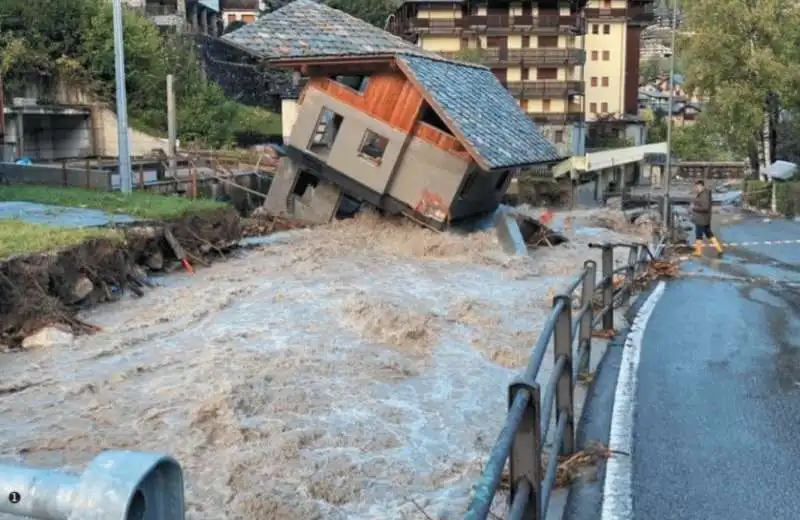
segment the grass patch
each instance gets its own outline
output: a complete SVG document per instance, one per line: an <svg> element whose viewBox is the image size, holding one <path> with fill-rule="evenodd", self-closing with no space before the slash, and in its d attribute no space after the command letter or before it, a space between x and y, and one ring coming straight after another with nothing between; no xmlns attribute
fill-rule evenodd
<svg viewBox="0 0 800 520"><path fill-rule="evenodd" d="M6 258L11 255L51 251L79 244L87 240L95 238L105 238L122 241L125 237L121 232L109 229L97 228L61 228L29 223L19 220L0 220L0 258Z"/></svg>
<svg viewBox="0 0 800 520"><path fill-rule="evenodd" d="M20 185L0 186L0 201L22 201L63 206L97 209L109 213L124 214L144 219L165 220L177 218L190 214L200 214L231 207L227 204L207 199L192 200L184 197L159 195L142 192L135 192L129 195L124 195L119 192L112 192L79 188L69 188Z"/></svg>

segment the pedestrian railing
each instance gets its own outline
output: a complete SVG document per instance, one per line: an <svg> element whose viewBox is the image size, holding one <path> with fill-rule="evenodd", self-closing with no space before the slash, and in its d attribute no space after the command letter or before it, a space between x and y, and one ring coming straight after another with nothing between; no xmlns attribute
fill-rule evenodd
<svg viewBox="0 0 800 520"><path fill-rule="evenodd" d="M510 487L507 520L543 520L546 516L552 491L555 487L559 456L569 455L576 452L573 391L578 376L589 371L593 330L600 324L604 330L614 330L614 308L630 299L636 282L645 271L647 263L661 254L665 243L661 239L653 253L645 244L590 244L590 248L598 248L602 250L601 279L597 280L597 264L593 261L585 261L583 269L567 290L553 298L553 308L534 347L524 374L509 385L507 416L476 489L464 520L484 520L489 517L492 504L500 487L505 467L508 461ZM554 368L542 393L536 380L551 339L554 347ZM542 476L543 448L555 409L555 433L547 454L547 465ZM620 268L614 269L614 253L616 249L628 249L628 262ZM577 309L573 301L573 295L578 292Z"/></svg>

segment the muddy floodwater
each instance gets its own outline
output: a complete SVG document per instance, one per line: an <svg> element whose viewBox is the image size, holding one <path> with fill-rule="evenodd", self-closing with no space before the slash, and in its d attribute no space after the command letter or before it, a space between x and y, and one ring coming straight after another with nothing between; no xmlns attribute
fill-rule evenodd
<svg viewBox="0 0 800 520"><path fill-rule="evenodd" d="M593 253L585 246L589 241L626 239L631 236L605 229L575 229L571 245L534 251L529 259L504 256L491 231L462 237L436 234L408 224L385 223L370 214L324 228L292 232L287 238L200 271L162 279L163 286L140 298L102 306L81 316L104 330L66 346L3 355L0 451L5 461L79 469L99 451L112 448L168 452L184 466L188 519L422 519L418 505L432 518L449 518L465 510L473 486L505 415L507 383L525 363L550 306L552 297Z"/></svg>

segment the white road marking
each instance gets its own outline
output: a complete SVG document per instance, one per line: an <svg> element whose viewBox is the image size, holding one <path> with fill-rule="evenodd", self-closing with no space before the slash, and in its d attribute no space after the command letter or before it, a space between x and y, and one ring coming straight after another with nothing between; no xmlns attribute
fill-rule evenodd
<svg viewBox="0 0 800 520"><path fill-rule="evenodd" d="M609 445L614 454L608 459L603 492L602 520L629 520L633 518L632 501L633 436L634 414L637 386L637 376L641 353L643 339L648 321L665 290L665 284L662 280L642 306L634 320L623 349L621 365L618 378L613 409ZM619 451L630 455L618 455Z"/></svg>

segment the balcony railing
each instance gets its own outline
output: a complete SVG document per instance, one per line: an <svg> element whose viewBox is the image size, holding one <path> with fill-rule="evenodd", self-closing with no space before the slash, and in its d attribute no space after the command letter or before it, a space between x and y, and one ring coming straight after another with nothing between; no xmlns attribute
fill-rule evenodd
<svg viewBox="0 0 800 520"><path fill-rule="evenodd" d="M564 113L545 112L539 113L527 113L528 117L534 122L538 124L565 124L579 122L585 119L583 112L577 111L571 111Z"/></svg>
<svg viewBox="0 0 800 520"><path fill-rule="evenodd" d="M566 98L571 95L581 95L584 91L584 83L580 81L535 80L529 81L521 81L505 82L504 84L511 94L516 97L523 96L529 98Z"/></svg>
<svg viewBox="0 0 800 520"><path fill-rule="evenodd" d="M563 30L580 31L583 26L581 17L574 15L544 15L536 16L526 15L522 16L500 15L472 15L461 18L438 19L418 18L411 18L408 23L411 30L431 34L450 34L463 31L490 32L527 32L539 30L549 30L556 31Z"/></svg>
<svg viewBox="0 0 800 520"><path fill-rule="evenodd" d="M586 17L590 20L602 20L625 19L637 22L651 23L655 21L655 10L652 5L639 6L624 8L587 8L585 11Z"/></svg>
<svg viewBox="0 0 800 520"><path fill-rule="evenodd" d="M467 49L470 55L480 59L482 64L493 65L506 65L525 64L543 66L577 66L585 63L586 59L585 51L578 49L542 48L530 49L506 49L493 47L482 49ZM438 53L448 59L458 60L462 53L458 51L444 51Z"/></svg>

